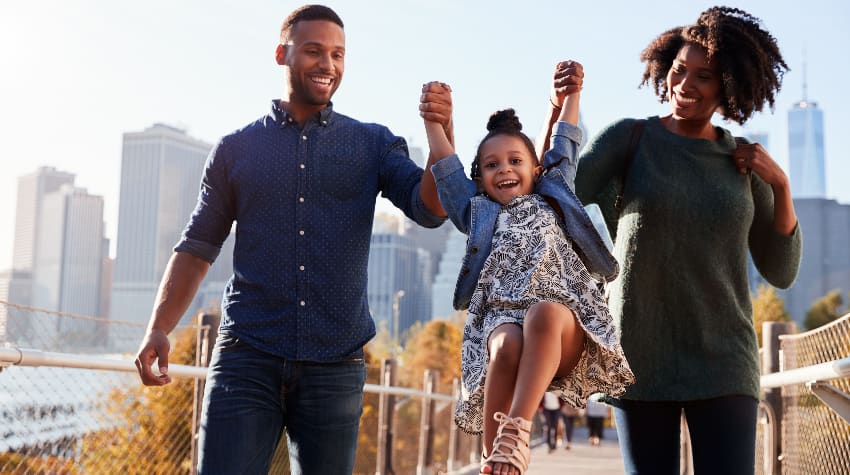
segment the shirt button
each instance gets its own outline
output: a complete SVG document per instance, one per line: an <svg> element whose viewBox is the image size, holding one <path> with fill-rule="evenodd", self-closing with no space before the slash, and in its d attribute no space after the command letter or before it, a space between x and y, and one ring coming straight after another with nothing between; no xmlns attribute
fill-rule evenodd
<svg viewBox="0 0 850 475"><path fill-rule="evenodd" d="M300 164L300 168L303 169L305 168L305 164L301 163L303 164Z"/></svg>
<svg viewBox="0 0 850 475"><path fill-rule="evenodd" d="M305 269L305 265L304 267L303 265L298 268L302 271L306 270Z"/></svg>
<svg viewBox="0 0 850 475"><path fill-rule="evenodd" d="M299 230L299 234L303 236L305 234L304 230Z"/></svg>
<svg viewBox="0 0 850 475"><path fill-rule="evenodd" d="M306 141L308 138L305 134L303 137L302 135L302 140Z"/></svg>
<svg viewBox="0 0 850 475"><path fill-rule="evenodd" d="M303 202L302 203L304 202L304 197L299 197L299 202Z"/></svg>
<svg viewBox="0 0 850 475"><path fill-rule="evenodd" d="M322 120L322 125L327 125L328 121L327 123L327 120Z"/></svg>
<svg viewBox="0 0 850 475"><path fill-rule="evenodd" d="M300 300L300 306L302 306L302 307L306 305L306 302L302 300L301 302Z"/></svg>

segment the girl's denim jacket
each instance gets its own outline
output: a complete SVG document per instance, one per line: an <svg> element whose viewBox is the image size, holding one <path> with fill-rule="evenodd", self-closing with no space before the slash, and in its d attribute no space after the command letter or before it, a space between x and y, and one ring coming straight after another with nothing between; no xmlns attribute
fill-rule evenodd
<svg viewBox="0 0 850 475"><path fill-rule="evenodd" d="M544 172L535 184L535 192L559 205L564 219L561 223L575 250L593 277L604 282L612 281L619 274L619 265L611 253L611 241L598 208L593 208L590 216L574 193L574 185L577 166L577 154L583 135L579 128L565 122L558 122L551 138L552 148L546 152L543 162ZM453 302L454 309L459 310L467 309L485 261L490 254L498 213L502 205L479 193L477 183L467 177L458 156L454 154L440 160L431 167L436 182L441 203L457 229L468 235L466 252L456 286Z"/></svg>

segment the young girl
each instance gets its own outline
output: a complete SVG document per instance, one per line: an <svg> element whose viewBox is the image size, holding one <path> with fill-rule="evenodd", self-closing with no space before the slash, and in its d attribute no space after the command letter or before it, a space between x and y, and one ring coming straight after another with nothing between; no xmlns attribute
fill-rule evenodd
<svg viewBox="0 0 850 475"><path fill-rule="evenodd" d="M574 62L559 63L555 76L556 100L563 103L559 120L552 128L552 149L546 152L542 167L512 108L494 113L487 124L488 133L479 145L469 180L440 123L424 122L432 155L443 158L432 167L441 202L455 226L470 237L455 294L454 307L469 310L463 338L462 365L463 386L455 421L465 432L484 433L482 473L523 474L528 467L531 420L545 391L551 390L572 406L583 407L588 396L596 391L618 396L634 378L622 353L602 288L618 274L618 266L572 191L581 132L576 126L582 76L582 66ZM426 112L437 94L450 95L450 88L433 82L425 88L420 109Z"/></svg>

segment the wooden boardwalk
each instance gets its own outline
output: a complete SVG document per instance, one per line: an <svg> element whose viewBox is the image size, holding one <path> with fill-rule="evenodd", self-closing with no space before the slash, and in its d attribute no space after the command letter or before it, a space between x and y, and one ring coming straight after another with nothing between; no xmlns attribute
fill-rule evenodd
<svg viewBox="0 0 850 475"><path fill-rule="evenodd" d="M536 445L533 449L530 464L526 475L623 475L624 469L615 430L614 428L605 428L604 438L599 446L591 446L588 442L587 437L588 433L586 427L577 427L574 433L573 442L569 451L560 446L551 452L545 443ZM473 466L457 473L464 475L473 475L477 473L478 468Z"/></svg>

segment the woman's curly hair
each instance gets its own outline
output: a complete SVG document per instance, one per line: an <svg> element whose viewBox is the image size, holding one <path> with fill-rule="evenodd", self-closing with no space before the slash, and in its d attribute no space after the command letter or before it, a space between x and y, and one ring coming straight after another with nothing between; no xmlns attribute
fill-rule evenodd
<svg viewBox="0 0 850 475"><path fill-rule="evenodd" d="M482 139L478 146L471 168L471 178L480 178L481 172L479 163L480 159L481 147L491 138L498 135L507 135L516 137L521 139L533 158L538 161L533 142L522 131L522 125L514 109L510 108L495 112L489 117L487 125L488 134Z"/></svg>
<svg viewBox="0 0 850 475"><path fill-rule="evenodd" d="M761 27L761 20L740 9L716 6L702 12L694 25L672 28L655 38L641 54L641 61L646 63L641 85L652 85L661 102L669 101L669 88L666 77L680 49L686 44L694 44L703 48L708 58L716 63L721 76L721 93L720 101L723 118L743 125L755 111L761 111L765 103L774 108L775 94L779 92L784 73L789 69L784 60L774 37Z"/></svg>

